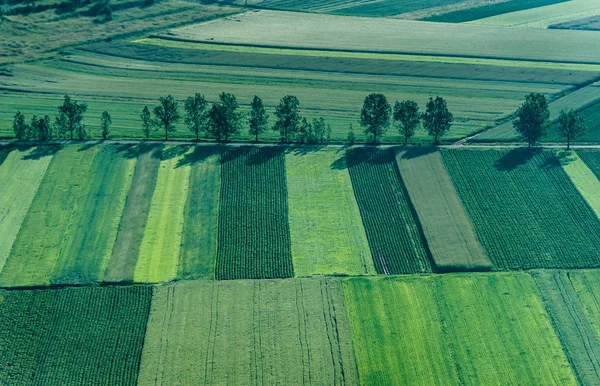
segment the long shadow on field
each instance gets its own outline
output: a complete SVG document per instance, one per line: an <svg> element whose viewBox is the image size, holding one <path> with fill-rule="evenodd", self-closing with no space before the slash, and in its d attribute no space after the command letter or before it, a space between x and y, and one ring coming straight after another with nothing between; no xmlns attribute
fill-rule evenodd
<svg viewBox="0 0 600 386"><path fill-rule="evenodd" d="M190 149L190 145L179 145L175 146L170 146L163 150L162 156L162 160L169 160L180 156L184 154Z"/></svg>
<svg viewBox="0 0 600 386"><path fill-rule="evenodd" d="M438 151L438 148L433 146L427 146L423 147L406 147L406 150L402 156L402 159L412 159L427 155Z"/></svg>
<svg viewBox="0 0 600 386"><path fill-rule="evenodd" d="M78 150L80 152L86 151L97 146L101 144L101 141L94 141L96 142L87 143L80 147Z"/></svg>
<svg viewBox="0 0 600 386"><path fill-rule="evenodd" d="M124 158L129 159L137 158L142 155L150 152L162 146L162 144L156 143L142 143L138 144L129 144L117 145L117 149L116 152L122 155ZM157 152L152 156L157 157L160 152Z"/></svg>
<svg viewBox="0 0 600 386"><path fill-rule="evenodd" d="M42 145L34 147L30 153L23 157L23 160L38 160L42 158L47 156L51 156L58 152L62 147L61 145L51 144L53 145ZM33 146L29 145L23 150L27 150Z"/></svg>
<svg viewBox="0 0 600 386"><path fill-rule="evenodd" d="M578 159L572 151L561 151L556 153L554 157L550 157L544 161L540 168L550 168L557 167L563 165L568 165Z"/></svg>
<svg viewBox="0 0 600 386"><path fill-rule="evenodd" d="M320 151L321 150L326 147L323 145L303 145L305 146L301 146L290 148L288 151L297 155L303 155Z"/></svg>
<svg viewBox="0 0 600 386"><path fill-rule="evenodd" d="M219 151L217 147L196 146L193 152L187 153L181 158L179 160L176 166L178 168L204 162L208 158L218 153Z"/></svg>
<svg viewBox="0 0 600 386"><path fill-rule="evenodd" d="M274 146L272 147L266 147L258 148L254 151L250 151L249 154L247 164L250 165L258 165L269 162L270 160L279 156L284 156L286 149L282 147Z"/></svg>
<svg viewBox="0 0 600 386"><path fill-rule="evenodd" d="M540 149L516 148L503 155L500 159L497 160L494 164L497 170L502 171L512 171L520 166L524 165L543 150Z"/></svg>

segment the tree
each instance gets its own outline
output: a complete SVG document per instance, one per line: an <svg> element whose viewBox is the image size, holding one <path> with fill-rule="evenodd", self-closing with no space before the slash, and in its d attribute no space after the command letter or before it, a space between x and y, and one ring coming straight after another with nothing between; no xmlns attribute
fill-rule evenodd
<svg viewBox="0 0 600 386"><path fill-rule="evenodd" d="M300 122L300 123L298 127L297 138L297 142L302 144L306 142L310 144L310 139L313 135L313 128L310 122L304 117L303 117Z"/></svg>
<svg viewBox="0 0 600 386"><path fill-rule="evenodd" d="M240 130L241 122L243 115L237 110L240 108L236 98L233 94L222 92L219 97L220 102L224 108L224 112L226 121L226 125L224 127L224 138L226 142L229 140L229 136L232 135L239 134Z"/></svg>
<svg viewBox="0 0 600 386"><path fill-rule="evenodd" d="M558 120L559 130L564 138L566 138L567 142L567 150L571 149L570 148L570 144L572 140L576 139L585 133L586 127L584 119L578 115L578 113L571 109L570 111L561 110Z"/></svg>
<svg viewBox="0 0 600 386"><path fill-rule="evenodd" d="M275 115L277 119L272 129L279 132L281 137L281 142L285 142L294 139L299 130L299 126L301 121L298 97L291 95L286 95L281 100L275 111Z"/></svg>
<svg viewBox="0 0 600 386"><path fill-rule="evenodd" d="M23 140L27 140L29 137L29 128L25 120L25 116L18 110L14 117L13 122L13 129L16 139L20 141Z"/></svg>
<svg viewBox="0 0 600 386"><path fill-rule="evenodd" d="M349 146L353 146L356 140L356 139L353 126L352 124L349 124L349 128L347 137L346 141Z"/></svg>
<svg viewBox="0 0 600 386"><path fill-rule="evenodd" d="M308 137L308 143L315 144L325 144L329 143L331 135L331 129L330 125L326 124L324 118L321 117L317 119L313 119L311 127L312 127L312 135Z"/></svg>
<svg viewBox="0 0 600 386"><path fill-rule="evenodd" d="M105 16L105 21L107 22L112 20L113 19L112 12L112 8L110 2L110 0L106 0L104 5L102 9L100 10L99 14Z"/></svg>
<svg viewBox="0 0 600 386"><path fill-rule="evenodd" d="M110 127L112 123L112 120L110 114L106 111L105 110L102 114L101 119L101 131L103 140L106 140L110 132Z"/></svg>
<svg viewBox="0 0 600 386"><path fill-rule="evenodd" d="M156 127L165 130L165 140L168 141L168 133L177 131L175 124L181 117L179 111L178 105L173 96L169 94L170 95L164 96L159 98L159 104L154 108L153 112L156 118Z"/></svg>
<svg viewBox="0 0 600 386"><path fill-rule="evenodd" d="M87 104L83 103L78 103L77 101L73 100L67 95L65 94L63 104L58 108L59 112L59 119L57 119L55 124L58 125L58 133L64 133L69 132L71 141L74 137L74 133L77 133L77 137L79 140L83 140L89 137L89 133L86 129L83 123L84 114L87 110Z"/></svg>
<svg viewBox="0 0 600 386"><path fill-rule="evenodd" d="M372 93L365 98L361 112L360 119L360 123L364 130L365 134L373 137L373 143L377 143L378 139L378 136L383 136L389 127L391 114L391 108L384 94Z"/></svg>
<svg viewBox="0 0 600 386"><path fill-rule="evenodd" d="M430 97L426 107L426 111L422 114L423 124L429 135L433 137L435 145L439 144L439 139L450 130L453 120L453 114L449 112L445 99L439 96L434 99Z"/></svg>
<svg viewBox="0 0 600 386"><path fill-rule="evenodd" d="M222 138L224 134L227 129L227 125L226 110L225 106L220 103L214 103L208 113L207 130L210 135L216 138L217 142L221 142Z"/></svg>
<svg viewBox="0 0 600 386"><path fill-rule="evenodd" d="M68 123L67 122L67 115L61 112L58 117L56 117L54 125L54 130L57 135L59 139L66 138L67 127Z"/></svg>
<svg viewBox="0 0 600 386"><path fill-rule="evenodd" d="M199 135L201 131L205 130L206 118L207 103L205 97L199 93L197 93L192 97L188 97L185 103L185 115L184 119L190 131L195 134L197 140L199 140Z"/></svg>
<svg viewBox="0 0 600 386"><path fill-rule="evenodd" d="M33 115L30 126L32 132L31 136L36 138L41 141L47 141L52 139L52 128L50 122L50 118L47 114L43 117L38 119L35 115Z"/></svg>
<svg viewBox="0 0 600 386"><path fill-rule="evenodd" d="M421 118L418 105L415 101L406 100L401 102L396 101L393 111L393 117L395 122L398 122L399 133L404 137L404 144L406 145L408 141L414 134L420 124Z"/></svg>
<svg viewBox="0 0 600 386"><path fill-rule="evenodd" d="M140 117L142 121L142 130L144 135L147 141L149 139L149 135L153 124L150 112L148 106L144 106L144 108L140 116Z"/></svg>
<svg viewBox="0 0 600 386"><path fill-rule="evenodd" d="M260 134L266 131L268 127L268 120L269 116L266 112L262 99L255 95L251 103L251 108L249 120L249 134L255 136L255 142L258 142Z"/></svg>
<svg viewBox="0 0 600 386"><path fill-rule="evenodd" d="M527 141L530 148L545 134L548 129L550 124L549 119L550 115L547 101L544 95L537 93L528 94L524 103L520 106L516 112L517 118L513 121L513 125L517 132L523 136Z"/></svg>

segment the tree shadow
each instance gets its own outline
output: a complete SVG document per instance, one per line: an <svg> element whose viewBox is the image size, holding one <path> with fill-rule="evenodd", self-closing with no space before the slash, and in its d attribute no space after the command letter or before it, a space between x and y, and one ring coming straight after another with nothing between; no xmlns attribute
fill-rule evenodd
<svg viewBox="0 0 600 386"><path fill-rule="evenodd" d="M204 162L207 159L212 156L219 154L218 148L214 146L196 146L193 152L189 152L183 155L183 157L179 159L177 163L176 168L178 168Z"/></svg>
<svg viewBox="0 0 600 386"><path fill-rule="evenodd" d="M533 157L541 152L541 149L519 148L515 148L504 155L494 163L494 165L498 171L512 171L530 161Z"/></svg>
<svg viewBox="0 0 600 386"><path fill-rule="evenodd" d="M187 152L190 148L192 146L188 145L175 145L173 146L169 146L164 149L162 153L162 160L168 160L181 156Z"/></svg>
<svg viewBox="0 0 600 386"><path fill-rule="evenodd" d="M153 158L161 158L161 151L163 145L158 143L140 143L138 144L128 144L116 145L117 149L116 152L120 154L127 159L132 159L137 158L144 154L148 153L153 152Z"/></svg>
<svg viewBox="0 0 600 386"><path fill-rule="evenodd" d="M557 161L559 166L564 165L568 165L577 160L577 156L575 154L572 150L563 150L559 151L555 151L555 157Z"/></svg>
<svg viewBox="0 0 600 386"><path fill-rule="evenodd" d="M412 159L428 155L429 154L434 153L438 151L438 148L434 146L430 146L416 147L413 146L409 147L405 147L402 149L406 149L403 154L401 158L409 160Z"/></svg>
<svg viewBox="0 0 600 386"><path fill-rule="evenodd" d="M86 143L77 150L80 152L82 152L88 150L97 146L101 144L103 142L99 141L95 141L95 142Z"/></svg>
<svg viewBox="0 0 600 386"><path fill-rule="evenodd" d="M395 161L395 156L393 148L387 148L383 149L370 146L365 146L363 147L355 147L347 150L346 155L346 162L348 168L354 167L364 163L367 163L371 165L378 165L390 163Z"/></svg>
<svg viewBox="0 0 600 386"><path fill-rule="evenodd" d="M264 147L250 148L247 163L249 165L258 165L266 163L277 157L281 157L285 156L286 148L279 146L270 146Z"/></svg>
<svg viewBox="0 0 600 386"><path fill-rule="evenodd" d="M300 146L295 146L288 149L288 152L293 153L296 155L303 155L317 152L325 148L327 146L323 145L302 145Z"/></svg>
<svg viewBox="0 0 600 386"><path fill-rule="evenodd" d="M59 144L53 144L51 145L42 145L33 147L33 150L22 158L24 160L38 160L44 157L52 156L58 152L63 146ZM29 146L27 149L31 148L33 146Z"/></svg>

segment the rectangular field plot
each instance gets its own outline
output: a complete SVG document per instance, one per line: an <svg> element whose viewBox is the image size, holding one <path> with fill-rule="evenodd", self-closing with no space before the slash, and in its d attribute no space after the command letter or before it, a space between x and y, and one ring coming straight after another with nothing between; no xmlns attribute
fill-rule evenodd
<svg viewBox="0 0 600 386"><path fill-rule="evenodd" d="M104 276L104 282L133 282L135 269L150 209L159 169L162 150L162 145L150 145L142 144L138 146L123 146L121 150L131 157L137 159L135 170L132 178L131 187L127 197L121 218L114 246Z"/></svg>
<svg viewBox="0 0 600 386"><path fill-rule="evenodd" d="M367 239L347 168L344 150L327 149L303 151L305 149L297 149L286 154L286 164L291 242L295 276L308 276L316 274L371 274L375 272Z"/></svg>
<svg viewBox="0 0 600 386"><path fill-rule="evenodd" d="M290 235L288 220L288 209L284 149L279 147L246 147L236 148L232 147L224 149L222 154L220 202L218 236L218 250L216 262L216 279L282 278L293 276Z"/></svg>
<svg viewBox="0 0 600 386"><path fill-rule="evenodd" d="M77 211L79 203L88 193L95 176L91 172L94 159L98 151L97 147L89 149L74 145L65 147L57 152L52 159L28 211L0 277L0 286L22 286L51 284L54 269L63 251L75 234L81 230L77 228L81 213Z"/></svg>
<svg viewBox="0 0 600 386"><path fill-rule="evenodd" d="M552 151L516 149L512 150L443 150L442 155L451 177L473 223L479 238L493 264L501 269L560 268L583 268L600 266L600 222L563 169Z"/></svg>
<svg viewBox="0 0 600 386"><path fill-rule="evenodd" d="M76 284L82 284L102 281L107 264L112 252L126 197L129 191L135 166L135 159L128 158L119 152L117 146L100 146L90 170L93 178L88 189L78 202L74 216L76 222L73 226L74 231L61 250L60 255L53 272L52 283L59 284L71 283Z"/></svg>
<svg viewBox="0 0 600 386"><path fill-rule="evenodd" d="M0 384L13 386L26 385L136 385L144 336L152 294L151 287L88 287L76 289L4 291L0 292L0 346L2 350L0 357Z"/></svg>
<svg viewBox="0 0 600 386"><path fill-rule="evenodd" d="M419 217L435 264L438 269L444 271L479 270L490 270L492 266L478 240L470 220L455 189L443 163L440 152L433 148L415 148L407 150L399 148L396 153L396 160L411 200Z"/></svg>
<svg viewBox="0 0 600 386"><path fill-rule="evenodd" d="M0 158L5 158L0 166L0 273L8 258L19 231L44 175L52 158L52 154L58 147L42 147L30 149L15 149L10 152L6 150L0 152Z"/></svg>
<svg viewBox="0 0 600 386"><path fill-rule="evenodd" d="M415 212L397 167L393 150L381 150L365 148L358 148L347 151L347 164L357 202L359 207L374 263L377 273L388 274L430 272L431 268L428 251L418 218Z"/></svg>
<svg viewBox="0 0 600 386"><path fill-rule="evenodd" d="M452 384L481 385L521 384L576 385L577 381L544 309L537 295L537 289L529 274L470 274L366 279L362 278L348 279L343 283L361 384L373 384L448 385Z"/></svg>
<svg viewBox="0 0 600 386"><path fill-rule="evenodd" d="M600 182L596 176L574 151L563 151L561 150L556 152L557 157L560 161L563 168L581 195L592 209L598 218L600 218Z"/></svg>
<svg viewBox="0 0 600 386"><path fill-rule="evenodd" d="M354 385L358 383L342 290L339 281L330 279L293 279L269 281L195 281L160 287L155 289L142 358L138 385L213 384L249 385L270 384L293 385L307 384L330 385L345 384Z"/></svg>
<svg viewBox="0 0 600 386"><path fill-rule="evenodd" d="M190 151L190 146L166 146L163 150L155 187L151 201L146 224L140 246L134 274L134 282L164 282L172 280L177 276L179 264L180 249L185 216L184 212L187 199L190 176L190 166L181 163L186 152Z"/></svg>
<svg viewBox="0 0 600 386"><path fill-rule="evenodd" d="M201 278L214 279L214 270L217 251L217 240L220 186L221 185L220 156L218 149L198 146L190 153L185 154L178 162L178 166L190 165L191 171L187 201L184 211L184 221L179 260L179 270L178 277L182 279L196 279Z"/></svg>

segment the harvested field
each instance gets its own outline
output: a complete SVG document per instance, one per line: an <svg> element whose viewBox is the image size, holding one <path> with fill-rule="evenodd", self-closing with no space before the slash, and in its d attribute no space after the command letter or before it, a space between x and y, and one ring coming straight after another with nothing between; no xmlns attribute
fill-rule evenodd
<svg viewBox="0 0 600 386"><path fill-rule="evenodd" d="M218 236L218 244L215 275L217 279L247 279L292 277L294 273L292 262L290 234L288 218L287 186L286 182L284 148L276 147L233 147L222 150L221 182Z"/></svg>
<svg viewBox="0 0 600 386"><path fill-rule="evenodd" d="M65 146L54 155L42 180L20 229L8 259L0 276L0 286L22 286L45 285L51 283L54 269L65 248L79 230L75 228L80 220L77 208L88 193L94 176L90 172L98 150L96 147L86 150L81 146Z"/></svg>
<svg viewBox="0 0 600 386"><path fill-rule="evenodd" d="M4 161L0 166L0 272L1 272L9 256L15 240L50 162L52 158L53 151L47 153L43 150L55 150L54 146L30 149L14 149L10 152L3 150Z"/></svg>
<svg viewBox="0 0 600 386"><path fill-rule="evenodd" d="M288 190L289 220L295 276L307 276L319 274L374 274L375 270L364 228L347 169L344 150L324 149L320 150L299 148L286 154L286 175Z"/></svg>
<svg viewBox="0 0 600 386"><path fill-rule="evenodd" d="M582 304L571 282L569 273L562 271L543 271L534 273L533 276L539 289L541 298L552 321L558 336L573 368L581 384L596 384L600 382L600 375L597 371L600 367L600 338L593 329L591 324L585 315Z"/></svg>
<svg viewBox="0 0 600 386"><path fill-rule="evenodd" d="M600 63L600 41L593 31L547 30L532 30L525 34L519 29L459 24L434 23L393 19L361 19L348 17L314 14L307 18L304 14L292 12L260 11L231 16L208 23L203 23L171 30L161 36L181 40L211 43L290 48L393 53L443 55L453 56L586 63ZM258 31L248 35L248 30ZM573 41L579 42L574 46Z"/></svg>
<svg viewBox="0 0 600 386"><path fill-rule="evenodd" d="M141 144L137 146L123 146L122 151L137 159L136 165L131 184L131 188L127 196L113 250L104 277L104 282L133 282L135 269L148 218L159 169L162 150L162 145L153 145Z"/></svg>
<svg viewBox="0 0 600 386"><path fill-rule="evenodd" d="M563 169L552 151L515 149L511 150L442 150L443 160L472 221L479 239L492 263L499 269L565 268L600 267L600 257L597 252L600 247L600 222ZM535 248L530 247L534 241Z"/></svg>
<svg viewBox="0 0 600 386"><path fill-rule="evenodd" d="M441 155L435 148L415 148L411 149L399 148L396 152L396 159L400 173L405 184L411 201L415 207L436 267L439 271L490 270L492 266L478 240L471 222L444 166Z"/></svg>
<svg viewBox="0 0 600 386"><path fill-rule="evenodd" d="M376 271L381 274L416 273L431 271L430 254L421 227L419 220L411 202L402 178L396 165L393 149L383 150L367 148L354 148L347 152L347 163L352 184L365 229Z"/></svg>
<svg viewBox="0 0 600 386"><path fill-rule="evenodd" d="M190 146L166 146L163 150L155 187L151 201L146 224L139 249L139 254L135 267L134 282L167 282L176 278L179 266L180 249L185 216L184 212L188 195L191 167L182 163L186 153L190 151Z"/></svg>
<svg viewBox="0 0 600 386"><path fill-rule="evenodd" d="M113 249L127 194L130 188L135 165L135 159L130 159L120 154L115 146L99 146L98 153L93 162L90 172L93 176L89 188L78 203L74 217L78 222L72 226L75 230L62 249L52 275L52 284L89 284L102 281L104 273Z"/></svg>
<svg viewBox="0 0 600 386"><path fill-rule="evenodd" d="M212 148L195 147L192 152L186 153L178 162L178 167L191 166L188 196L184 212L184 221L179 260L179 269L178 278L185 279L215 279L215 263L217 251L217 238L219 211L219 197L221 184L220 157L218 149Z"/></svg>
<svg viewBox="0 0 600 386"><path fill-rule="evenodd" d="M563 3L570 0L508 0L495 3L442 14L430 16L421 20L429 21L451 23L458 23L471 22L475 24L487 24L486 21L498 18L509 18L514 14L526 13L531 11L536 12L540 9L546 8L550 5ZM489 25L496 25L492 21Z"/></svg>
<svg viewBox="0 0 600 386"><path fill-rule="evenodd" d="M413 384L432 385L463 384L471 385L510 384L576 385L577 381L537 293L537 288L529 275L522 273L504 274L473 274L400 277L388 278L353 278L343 282L361 384Z"/></svg>
<svg viewBox="0 0 600 386"><path fill-rule="evenodd" d="M209 282L205 281L188 282L155 288L142 358L139 380L139 385L172 384L236 384L240 385L263 384L358 384L350 334L340 282L335 279L311 279Z"/></svg>
<svg viewBox="0 0 600 386"><path fill-rule="evenodd" d="M0 382L9 385L50 385L85 384L136 385L143 341L152 293L151 287L89 287L54 290L1 291L2 304L0 311L0 344L2 351L0 358Z"/></svg>

